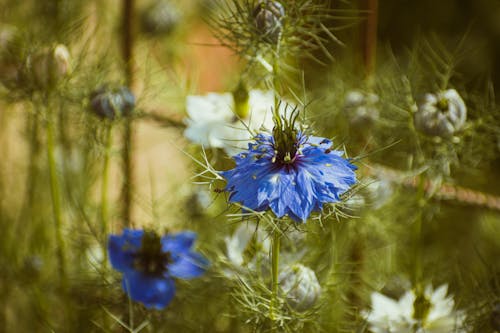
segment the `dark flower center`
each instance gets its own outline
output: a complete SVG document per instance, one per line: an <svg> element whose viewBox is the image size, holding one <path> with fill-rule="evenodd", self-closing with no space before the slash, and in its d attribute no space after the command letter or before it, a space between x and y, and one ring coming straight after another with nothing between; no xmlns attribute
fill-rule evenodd
<svg viewBox="0 0 500 333"><path fill-rule="evenodd" d="M441 98L437 103L436 105L439 110L443 112L447 112L449 109L449 101L445 98Z"/></svg>
<svg viewBox="0 0 500 333"><path fill-rule="evenodd" d="M299 143L297 138L298 134L298 131L295 127L295 122L298 116L298 112L294 109L291 113L289 118L275 114L274 119L275 125L273 129L274 145L275 154L273 158L273 163L292 164L295 160L299 147Z"/></svg>
<svg viewBox="0 0 500 333"><path fill-rule="evenodd" d="M424 295L420 293L416 298L413 305L414 306L414 310L413 317L418 320L424 320L428 315L431 307L431 303L430 302Z"/></svg>
<svg viewBox="0 0 500 333"><path fill-rule="evenodd" d="M142 239L141 247L138 252L134 254L134 268L148 275L161 276L167 271L168 264L172 263L172 258L170 252L166 252L162 251L161 239L155 232L145 232Z"/></svg>

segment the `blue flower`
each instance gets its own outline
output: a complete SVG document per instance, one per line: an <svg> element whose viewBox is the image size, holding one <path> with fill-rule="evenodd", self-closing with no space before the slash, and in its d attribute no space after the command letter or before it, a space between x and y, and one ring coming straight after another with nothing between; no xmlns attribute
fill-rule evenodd
<svg viewBox="0 0 500 333"><path fill-rule="evenodd" d="M270 208L278 218L287 215L298 222L307 220L312 211L320 211L325 203L331 203L340 201L340 195L348 190L356 181L355 173L356 167L343 157L343 152L331 150L332 142L326 138L308 136L293 128L293 121L289 122L279 119L272 135L260 133L255 138L255 143L249 144L248 150L233 157L237 166L231 170L222 172L222 176L228 181L225 190L230 192L229 201L240 203L243 207L256 211L264 211Z"/></svg>
<svg viewBox="0 0 500 333"><path fill-rule="evenodd" d="M124 229L123 235L110 235L108 241L108 250L111 263L114 268L123 273L122 287L132 300L143 303L148 308L164 309L170 302L175 294L175 287L174 278L189 279L197 277L203 274L209 264L208 260L200 254L191 250L197 235L192 232L182 232L174 234L168 234L161 237L153 232L141 230Z"/></svg>

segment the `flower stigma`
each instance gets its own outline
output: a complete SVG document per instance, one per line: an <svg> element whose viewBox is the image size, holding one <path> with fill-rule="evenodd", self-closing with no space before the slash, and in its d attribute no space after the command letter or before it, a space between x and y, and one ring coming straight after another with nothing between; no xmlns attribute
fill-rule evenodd
<svg viewBox="0 0 500 333"><path fill-rule="evenodd" d="M274 152L275 154L272 160L273 164L277 162L285 165L293 164L298 154L300 154L300 143L297 139L298 135L298 131L295 126L298 115L297 109L295 109L290 113L290 117L281 116L275 112L274 117L275 125L273 129L274 145Z"/></svg>

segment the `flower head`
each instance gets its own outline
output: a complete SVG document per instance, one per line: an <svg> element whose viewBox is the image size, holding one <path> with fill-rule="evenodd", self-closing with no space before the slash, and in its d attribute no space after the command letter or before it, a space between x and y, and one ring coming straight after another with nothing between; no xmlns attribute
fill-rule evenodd
<svg viewBox="0 0 500 333"><path fill-rule="evenodd" d="M234 155L245 149L255 133L261 129L271 130L273 126L272 114L271 110L274 105L274 94L270 91L251 90L247 92L239 87L233 94L229 93L220 94L212 93L202 96L188 96L186 105L189 118L186 119L187 127L184 134L191 141L207 147L218 148L223 148L228 155Z"/></svg>
<svg viewBox="0 0 500 333"><path fill-rule="evenodd" d="M98 89L91 94L91 100L90 105L93 113L102 118L112 119L128 116L131 114L135 106L135 97L131 91L126 87L121 86L116 89L109 89L105 87L102 87Z"/></svg>
<svg viewBox="0 0 500 333"><path fill-rule="evenodd" d="M287 301L296 311L304 311L311 308L315 304L321 293L321 287L313 270L301 264L294 264L286 267L279 275L278 281L283 291L285 292Z"/></svg>
<svg viewBox="0 0 500 333"><path fill-rule="evenodd" d="M131 299L142 303L148 308L163 309L169 304L175 293L175 287L174 278L189 279L197 277L203 274L209 264L207 259L191 249L196 238L196 234L192 232L182 232L174 234L168 234L161 237L154 232L139 230L125 229L122 235L110 235L108 241L108 250L111 263L114 268L123 273L122 286Z"/></svg>
<svg viewBox="0 0 500 333"><path fill-rule="evenodd" d="M240 270L243 268L247 268L253 271L259 269L257 262L266 260L270 249L270 241L261 229L250 223L244 223L239 226L231 236L225 237L226 250L229 261L233 268Z"/></svg>
<svg viewBox="0 0 500 333"><path fill-rule="evenodd" d="M70 73L70 65L71 59L70 54L66 46L61 44L59 44L54 47L35 54L31 60L30 58L30 65L35 83L41 88L46 88L54 85Z"/></svg>
<svg viewBox="0 0 500 333"><path fill-rule="evenodd" d="M422 132L428 135L432 136L449 137L462 128L465 123L467 115L467 108L462 98L455 89L451 89L434 94L426 94L423 100L420 104L417 111L414 116L415 127Z"/></svg>
<svg viewBox="0 0 500 333"><path fill-rule="evenodd" d="M345 97L344 108L346 115L349 120L350 124L354 126L364 127L372 125L379 117L379 112L377 106L379 99L378 95L371 93L367 93L355 90L352 90L347 93Z"/></svg>
<svg viewBox="0 0 500 333"><path fill-rule="evenodd" d="M181 14L177 7L169 0L158 0L153 2L151 6L147 7L142 14L141 21L141 27L144 32L148 34L155 35L170 34L176 27L178 25L181 18Z"/></svg>
<svg viewBox="0 0 500 333"><path fill-rule="evenodd" d="M340 195L348 190L356 181L354 170L357 168L341 156L344 152L331 150L332 142L328 139L306 135L295 128L295 116L288 120L275 115L276 124L271 135L260 133L255 138L255 143L248 144L248 150L233 157L237 166L231 170L223 172L222 176L226 178L227 182L226 190L230 192L229 202L239 202L243 207L256 211L272 210L276 216L280 218L287 215L296 221L305 221L313 211L320 211L324 203L340 201Z"/></svg>
<svg viewBox="0 0 500 333"><path fill-rule="evenodd" d="M266 40L274 44L278 42L282 29L282 20L285 15L285 11L283 5L277 1L264 0L260 0L254 8L253 15L255 26L258 32L263 35L264 40Z"/></svg>
<svg viewBox="0 0 500 333"><path fill-rule="evenodd" d="M462 327L465 317L463 312L454 310L454 302L452 297L447 297L447 285L443 285L435 290L430 286L427 287L422 295L416 295L415 290L408 291L397 301L376 292L371 295L372 311L364 313L364 317L370 323L370 330L376 333L439 333L443 332L452 333L460 333L465 332Z"/></svg>

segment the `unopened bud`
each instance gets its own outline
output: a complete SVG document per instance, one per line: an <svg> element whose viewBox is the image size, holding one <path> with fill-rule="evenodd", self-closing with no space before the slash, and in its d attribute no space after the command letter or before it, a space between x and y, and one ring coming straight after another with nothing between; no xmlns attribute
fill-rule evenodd
<svg viewBox="0 0 500 333"><path fill-rule="evenodd" d="M31 61L31 67L35 83L42 88L47 88L53 86L70 72L70 55L66 46L60 44L55 47L43 52L36 54Z"/></svg>
<svg viewBox="0 0 500 333"><path fill-rule="evenodd" d="M286 296L287 301L291 307L297 311L305 311L311 308L315 304L321 293L321 287L313 270L300 264L295 264L286 267L279 275L278 281Z"/></svg>
<svg viewBox="0 0 500 333"><path fill-rule="evenodd" d="M101 88L95 91L91 96L91 102L90 102L92 111L98 116L102 118L113 119L121 117L129 116L133 111L135 104L135 97L129 89L125 87L121 87L112 90L104 88Z"/></svg>
<svg viewBox="0 0 500 333"><path fill-rule="evenodd" d="M22 67L21 54L21 40L19 32L15 27L7 26L1 26L0 31L0 81L8 87L14 84L18 81L20 73L20 68Z"/></svg>
<svg viewBox="0 0 500 333"><path fill-rule="evenodd" d="M141 20L141 27L144 32L153 35L159 35L171 33L179 23L181 15L178 9L168 0L160 0L155 2L143 12Z"/></svg>
<svg viewBox="0 0 500 333"><path fill-rule="evenodd" d="M282 30L282 20L285 15L285 11L283 6L280 2L276 1L265 0L261 0L255 7L253 11L254 24L258 32L262 35L263 39L271 43L276 44L280 37Z"/></svg>
<svg viewBox="0 0 500 333"><path fill-rule="evenodd" d="M349 121L352 126L364 128L367 126L371 126L379 117L379 112L377 108L377 103L379 102L379 98L376 94L370 93L365 93L355 90L354 90L347 93L345 99L344 106L344 110Z"/></svg>
<svg viewBox="0 0 500 333"><path fill-rule="evenodd" d="M235 114L240 118L245 118L248 116L250 108L249 105L249 93L245 86L240 82L235 90L233 91L234 109Z"/></svg>

